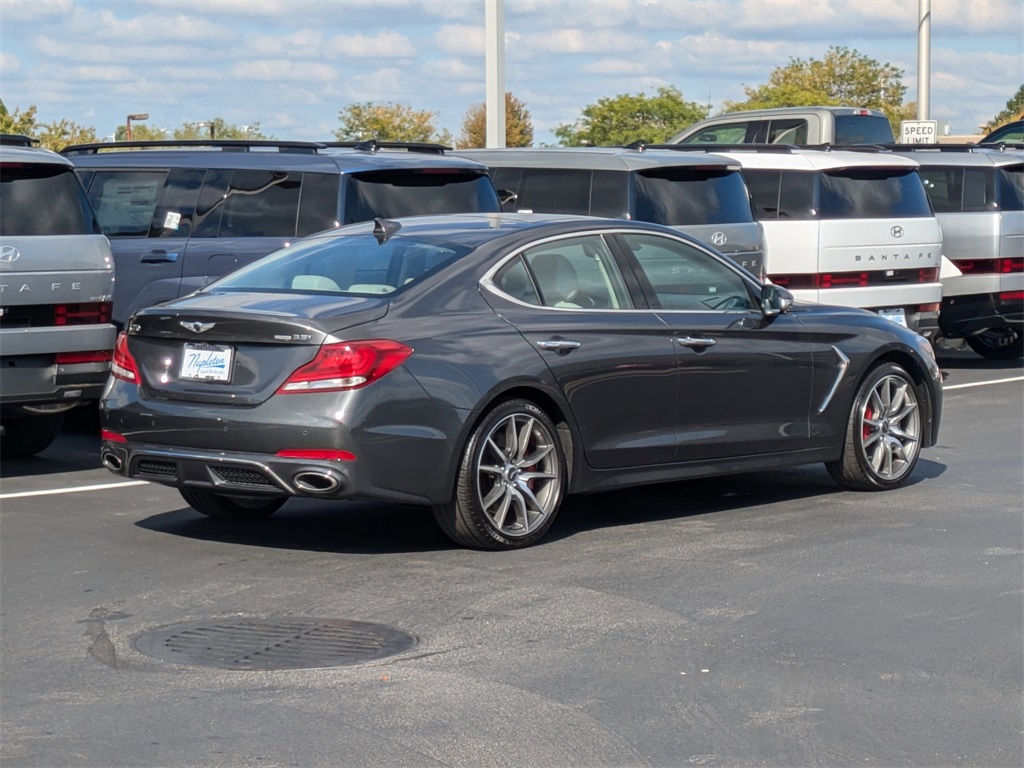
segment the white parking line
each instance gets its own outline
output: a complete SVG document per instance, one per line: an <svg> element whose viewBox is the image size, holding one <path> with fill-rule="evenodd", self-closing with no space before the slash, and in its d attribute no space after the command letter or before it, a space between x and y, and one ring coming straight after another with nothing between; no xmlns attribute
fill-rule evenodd
<svg viewBox="0 0 1024 768"><path fill-rule="evenodd" d="M966 383L953 385L943 386L943 390L946 391L982 386L1004 383L1018 381L1024 381L1024 376L1014 377L987 381Z"/></svg>
<svg viewBox="0 0 1024 768"><path fill-rule="evenodd" d="M113 483L67 488L62 489L33 491L0 494L0 500L18 498L82 492L122 487L134 486L148 484L148 481L127 481L125 482Z"/></svg>

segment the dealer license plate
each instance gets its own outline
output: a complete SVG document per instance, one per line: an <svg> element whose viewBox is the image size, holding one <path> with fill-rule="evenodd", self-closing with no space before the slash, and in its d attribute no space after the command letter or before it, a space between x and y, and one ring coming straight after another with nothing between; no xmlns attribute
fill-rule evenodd
<svg viewBox="0 0 1024 768"><path fill-rule="evenodd" d="M201 344L191 344L186 343L184 347L180 372L180 378L186 380L221 382L230 382L233 354L232 347L223 345Z"/></svg>
<svg viewBox="0 0 1024 768"><path fill-rule="evenodd" d="M908 327L904 308L900 308L882 309L878 310L878 314L884 318L889 320L904 327Z"/></svg>

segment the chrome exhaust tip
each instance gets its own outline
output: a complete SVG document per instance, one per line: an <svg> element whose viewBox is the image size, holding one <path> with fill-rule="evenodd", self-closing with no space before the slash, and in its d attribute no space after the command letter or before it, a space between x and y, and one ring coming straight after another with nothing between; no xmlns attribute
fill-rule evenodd
<svg viewBox="0 0 1024 768"><path fill-rule="evenodd" d="M108 451L101 454L101 462L106 468L112 471L119 472L123 467L123 460L115 453Z"/></svg>
<svg viewBox="0 0 1024 768"><path fill-rule="evenodd" d="M340 485L338 478L328 471L314 470L303 470L293 475L293 483L299 489L305 492L315 494L325 494L335 491Z"/></svg>

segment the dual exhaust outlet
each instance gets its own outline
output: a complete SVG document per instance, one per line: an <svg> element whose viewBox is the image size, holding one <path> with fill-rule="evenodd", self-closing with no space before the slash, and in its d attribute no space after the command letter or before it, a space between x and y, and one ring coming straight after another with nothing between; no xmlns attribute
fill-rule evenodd
<svg viewBox="0 0 1024 768"><path fill-rule="evenodd" d="M295 473L292 477L292 482L297 489L309 494L328 494L338 489L341 483L338 477L330 471L307 468ZM109 471L120 472L124 466L124 459L114 451L108 450L101 453L101 462Z"/></svg>

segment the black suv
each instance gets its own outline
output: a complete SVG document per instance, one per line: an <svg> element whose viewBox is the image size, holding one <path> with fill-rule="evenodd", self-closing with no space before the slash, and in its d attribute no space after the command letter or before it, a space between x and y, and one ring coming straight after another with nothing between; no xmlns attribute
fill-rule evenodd
<svg viewBox="0 0 1024 768"><path fill-rule="evenodd" d="M500 211L500 203L484 165L444 154L447 148L436 144L384 142L146 141L71 145L62 151L75 165L102 228L112 243L117 271L113 318L121 328L135 310L188 294L220 276L310 234L354 222L411 215Z"/></svg>

